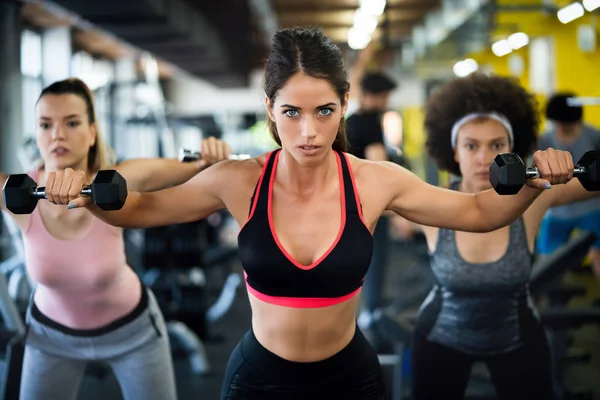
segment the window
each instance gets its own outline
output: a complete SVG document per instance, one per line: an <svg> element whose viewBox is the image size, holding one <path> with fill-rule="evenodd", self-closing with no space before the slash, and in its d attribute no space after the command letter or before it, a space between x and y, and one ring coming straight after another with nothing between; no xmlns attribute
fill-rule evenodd
<svg viewBox="0 0 600 400"><path fill-rule="evenodd" d="M42 73L42 42L41 35L31 30L23 30L21 37L21 71L23 75L35 78L40 77Z"/></svg>
<svg viewBox="0 0 600 400"><path fill-rule="evenodd" d="M110 99L109 84L114 81L114 66L112 62L107 60L95 58L91 55L83 51L78 51L72 56L71 65L72 76L80 79L86 83L86 84L94 94L95 109L97 118L97 123L101 133L107 144L112 146L111 139Z"/></svg>
<svg viewBox="0 0 600 400"><path fill-rule="evenodd" d="M22 84L22 118L24 139L35 136L36 123L35 116L35 104L43 87L42 86L42 39L40 34L31 30L24 30L21 35L21 62Z"/></svg>

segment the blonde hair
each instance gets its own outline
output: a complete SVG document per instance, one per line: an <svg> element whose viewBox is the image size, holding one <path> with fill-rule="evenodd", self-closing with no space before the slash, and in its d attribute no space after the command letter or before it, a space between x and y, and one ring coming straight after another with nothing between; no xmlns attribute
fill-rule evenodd
<svg viewBox="0 0 600 400"><path fill-rule="evenodd" d="M116 158L114 153L111 148L107 146L100 131L95 110L95 105L93 93L89 88L82 80L75 78L68 79L56 82L43 89L38 99L38 103L42 97L46 95L51 95L72 94L80 97L85 101L88 118L88 122L90 126L95 126L96 132L95 144L90 147L88 154L88 164L87 166L90 171L96 172L100 170L107 169L116 163ZM43 159L37 164L43 167Z"/></svg>

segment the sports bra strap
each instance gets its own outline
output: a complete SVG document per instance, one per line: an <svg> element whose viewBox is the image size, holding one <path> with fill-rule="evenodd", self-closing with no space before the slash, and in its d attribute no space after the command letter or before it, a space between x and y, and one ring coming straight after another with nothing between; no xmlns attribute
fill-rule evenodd
<svg viewBox="0 0 600 400"><path fill-rule="evenodd" d="M257 202L255 211L266 211L268 207L268 200L271 176L274 168L274 164L277 154L282 149L277 149L269 154L266 167L260 181L254 191L251 202L249 214L250 213L254 202ZM344 185L344 191L346 210L348 212L358 213L358 197L355 193L353 180L346 157L342 152L336 151L336 153L340 160Z"/></svg>
<svg viewBox="0 0 600 400"><path fill-rule="evenodd" d="M358 213L358 203L357 205L358 197L355 193L353 181L352 177L347 160L345 156L342 152L336 152L340 159L341 163L344 186L346 210L348 212Z"/></svg>
<svg viewBox="0 0 600 400"><path fill-rule="evenodd" d="M268 201L270 182L274 164L275 159L277 154L282 149L278 149L271 152L268 157L266 167L262 176L261 177L260 185L258 189L258 194L256 188L253 197L255 202L257 201L255 212L260 211L267 211L268 205Z"/></svg>

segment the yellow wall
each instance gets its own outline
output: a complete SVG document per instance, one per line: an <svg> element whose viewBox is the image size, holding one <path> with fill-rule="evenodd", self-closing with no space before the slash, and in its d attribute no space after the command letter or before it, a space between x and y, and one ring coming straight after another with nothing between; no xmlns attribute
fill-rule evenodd
<svg viewBox="0 0 600 400"><path fill-rule="evenodd" d="M590 15L566 25L559 24L553 34L555 39L557 88L559 90L571 90L579 95L600 97L600 49L597 48L595 52L591 53L584 53L577 46L577 25L590 22ZM589 106L584 109L584 117L586 121L600 127L600 106Z"/></svg>
<svg viewBox="0 0 600 400"><path fill-rule="evenodd" d="M519 31L525 32L532 38L539 36L549 36L554 39L556 90L570 90L581 96L593 96L600 97L600 46L592 53L585 53L579 49L577 42L577 29L581 24L593 24L591 13L586 12L585 16L565 25L559 22L555 14L546 14L539 11L528 11L524 12L499 12L496 17L495 22L499 29L491 33L493 41L506 37L510 34ZM508 60L510 56L497 57L492 53L490 48L482 52L470 55L481 65L489 65L496 74L503 75L509 75ZM526 67L522 75L517 77L522 85L529 90L529 59L527 47L516 51L522 56ZM585 121L600 127L600 106L589 106L584 109ZM500 0L499 4L531 4L532 0ZM545 98L539 94L540 107L544 106ZM600 37L600 19L595 25ZM570 3L570 1L556 2L561 6Z"/></svg>
<svg viewBox="0 0 600 400"><path fill-rule="evenodd" d="M404 154L410 163L412 172L424 179L426 175L424 159L425 155L425 144L426 136L424 130L424 118L425 116L423 107L407 107L402 110L403 128L403 150Z"/></svg>
<svg viewBox="0 0 600 400"><path fill-rule="evenodd" d="M479 65L490 67L495 74L503 76L509 76L511 75L509 67L509 55L502 57L495 56L490 49L487 49L479 53L473 54L470 57L475 59ZM521 85L528 89L529 85L529 60L527 48L522 48L510 54L518 54L523 60L524 66L522 74L515 76Z"/></svg>

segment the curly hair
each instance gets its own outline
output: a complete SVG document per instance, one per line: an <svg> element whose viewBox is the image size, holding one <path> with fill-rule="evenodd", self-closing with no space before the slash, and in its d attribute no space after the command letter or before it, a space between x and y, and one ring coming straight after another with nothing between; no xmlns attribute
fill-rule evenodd
<svg viewBox="0 0 600 400"><path fill-rule="evenodd" d="M465 77L451 80L434 90L426 105L425 128L427 133L426 146L427 152L435 161L439 169L447 171L457 176L461 176L459 164L454 160L454 150L451 144L451 133L452 127L456 121L468 114L473 113L497 112L505 116L510 122L513 128L514 142L512 151L525 158L531 153L536 144L539 125L538 103L533 95L529 93L513 78L496 76L490 76L479 73L475 73Z"/></svg>

